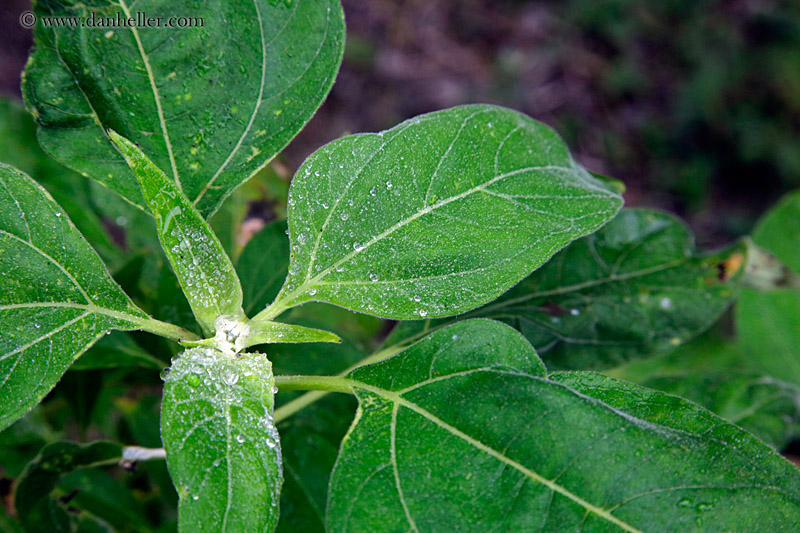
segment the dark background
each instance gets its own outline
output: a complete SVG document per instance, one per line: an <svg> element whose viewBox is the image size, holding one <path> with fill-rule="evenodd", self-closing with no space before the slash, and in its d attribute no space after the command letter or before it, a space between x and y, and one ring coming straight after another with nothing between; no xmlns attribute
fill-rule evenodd
<svg viewBox="0 0 800 533"><path fill-rule="evenodd" d="M717 245L748 231L756 219L783 193L800 185L800 0L572 0L552 1L474 0L343 0L348 26L348 39L344 64L330 97L318 114L281 157L292 172L312 150L345 133L385 129L413 115L464 103L487 102L510 106L551 125L563 135L580 162L592 170L621 179L628 185L627 204L659 207L682 215L693 226L702 245ZM19 96L19 77L32 41L31 32L19 26L19 14L30 7L27 0L0 0L0 94Z"/></svg>

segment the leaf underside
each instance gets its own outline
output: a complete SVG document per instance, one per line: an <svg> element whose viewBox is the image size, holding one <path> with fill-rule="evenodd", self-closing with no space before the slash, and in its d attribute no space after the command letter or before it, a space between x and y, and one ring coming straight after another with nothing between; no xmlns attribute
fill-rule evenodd
<svg viewBox="0 0 800 533"><path fill-rule="evenodd" d="M105 130L112 129L140 145L159 167L165 170L204 216L213 213L225 197L278 153L310 119L329 91L341 61L344 38L344 17L339 0L280 2L261 0L237 2L210 0L200 4L162 0L98 0L88 5L64 0L39 1L35 7L36 16L134 18L142 14L148 17L202 17L202 27L164 28L55 27L38 24L35 31L35 47L23 76L23 93L39 124L39 141L47 152L68 166L109 186L133 203L145 207L133 175L105 137Z"/></svg>
<svg viewBox="0 0 800 533"><path fill-rule="evenodd" d="M684 400L593 374L557 375L549 380L533 349L510 327L490 321L467 321L444 328L391 359L352 371L348 376L360 402L359 413L344 442L332 477L326 527L331 531L464 530L468 531L623 530L677 531L699 528L711 530L791 530L800 514L800 477L796 468L745 432Z"/></svg>
<svg viewBox="0 0 800 533"><path fill-rule="evenodd" d="M109 329L136 329L141 321L149 318L138 309L111 278L102 262L61 209L44 189L27 176L9 166L0 164L0 306L0 395L3 399L0 415L0 430L29 410L49 392L74 360Z"/></svg>

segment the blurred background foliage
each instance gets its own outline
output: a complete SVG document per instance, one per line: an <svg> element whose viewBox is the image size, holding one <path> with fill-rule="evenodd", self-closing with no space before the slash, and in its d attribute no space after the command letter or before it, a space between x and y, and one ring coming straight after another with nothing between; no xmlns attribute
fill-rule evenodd
<svg viewBox="0 0 800 533"><path fill-rule="evenodd" d="M343 68L327 103L280 159L286 178L316 147L345 133L382 130L417 114L464 103L490 102L518 109L557 128L582 164L595 171L621 179L628 185L627 204L661 207L687 218L702 243L720 244L748 231L760 213L800 181L800 0L575 0L541 1L505 0L343 0L348 24L348 40ZM32 36L18 24L19 13L29 8L29 0L4 0L0 15L0 94L19 95L19 77ZM271 218L270 205L252 208L256 216Z"/></svg>
<svg viewBox="0 0 800 533"><path fill-rule="evenodd" d="M490 102L518 109L558 130L583 166L625 181L627 204L662 208L685 218L697 235L700 249L721 245L752 230L756 220L785 193L800 186L800 0L342 0L349 30L344 63L330 97L307 127L276 161L235 193L211 221L241 271L259 266L244 244L268 222L284 218L289 179L305 157L326 142L352 132L383 130L414 115L465 103ZM30 0L0 0L0 160L22 168L44 184L105 259L113 276L144 309L161 319L192 328L190 311L158 245L151 219L103 188L49 160L36 145L34 124L18 104L20 77L33 36L17 22ZM13 485L44 445L64 439L86 442L97 439L159 447L158 419L161 384L158 371L178 349L174 344L143 334L115 333L98 342L61 381L45 402L0 436L0 531L13 531ZM714 330L676 353L616 371L617 375L691 398L739 423L780 449L799 431L798 386L772 380L742 362L750 356L732 341L730 316ZM73 512L124 531L171 530L175 528L175 494L162 461L141 464L134 474L111 468L106 477L77 479L75 473L56 481L51 494ZM330 366L351 364L376 348L389 329L381 321L340 311L315 315L304 307L286 319L339 332L346 339L337 357L316 348L269 348L280 372L340 371ZM330 402L345 415L326 418L327 402L286 421L281 429L285 441L307 445L330 466L353 409L353 402ZM324 500L324 474L317 502L284 501L284 530L308 530ZM120 494L129 490L144 509L145 522L120 523L119 506L108 494ZM301 447L288 446L287 465L300 473L320 467L300 453ZM258 238L283 233L283 226L271 225ZM291 493L296 479L288 476L286 494Z"/></svg>

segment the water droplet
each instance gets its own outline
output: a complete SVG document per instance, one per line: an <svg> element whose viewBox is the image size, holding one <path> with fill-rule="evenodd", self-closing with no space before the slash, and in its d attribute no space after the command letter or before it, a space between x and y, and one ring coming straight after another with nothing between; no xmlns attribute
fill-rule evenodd
<svg viewBox="0 0 800 533"><path fill-rule="evenodd" d="M360 243L357 242L353 244L353 249L357 252L358 252L364 249L364 246Z"/></svg>
<svg viewBox="0 0 800 533"><path fill-rule="evenodd" d="M316 288L312 288L308 290L308 294L311 296L313 296L317 293L317 289Z"/></svg>
<svg viewBox="0 0 800 533"><path fill-rule="evenodd" d="M162 369L160 372L160 378L164 381L166 381L168 378L170 372L170 368L169 367Z"/></svg>
<svg viewBox="0 0 800 533"><path fill-rule="evenodd" d="M422 309L420 310L419 311L419 316L423 317L427 316L428 312L426 310Z"/></svg>
<svg viewBox="0 0 800 533"><path fill-rule="evenodd" d="M574 316L578 316L580 315L580 311L577 309L572 309L570 312L571 315Z"/></svg>
<svg viewBox="0 0 800 533"><path fill-rule="evenodd" d="M371 273L370 272L369 277L372 282L377 282L379 278L377 274L378 273Z"/></svg>
<svg viewBox="0 0 800 533"><path fill-rule="evenodd" d="M289 197L287 203L289 206L293 206L295 205L295 201L293 197Z"/></svg>
<svg viewBox="0 0 800 533"><path fill-rule="evenodd" d="M237 435L236 437L236 441L240 443L244 443L246 439L243 435Z"/></svg>
<svg viewBox="0 0 800 533"><path fill-rule="evenodd" d="M349 214L345 212L346 213L342 213L340 217L342 221L344 221L348 220L349 216Z"/></svg>
<svg viewBox="0 0 800 533"><path fill-rule="evenodd" d="M672 303L670 298L666 297L663 297L660 302L660 306L664 309L668 309L672 307Z"/></svg>
<svg viewBox="0 0 800 533"><path fill-rule="evenodd" d="M387 189L391 189L393 186L393 184L389 181L387 181L386 184Z"/></svg>
<svg viewBox="0 0 800 533"><path fill-rule="evenodd" d="M376 187L372 187L369 192L370 196L376 196L377 192L377 188Z"/></svg>
<svg viewBox="0 0 800 533"><path fill-rule="evenodd" d="M420 302L422 297L414 295L413 300L416 302Z"/></svg>
<svg viewBox="0 0 800 533"><path fill-rule="evenodd" d="M199 495L195 494L191 496L192 500L196 501L199 500Z"/></svg>
<svg viewBox="0 0 800 533"><path fill-rule="evenodd" d="M687 499L683 498L685 499L680 500L677 505L679 507L690 507L692 504L691 500Z"/></svg>

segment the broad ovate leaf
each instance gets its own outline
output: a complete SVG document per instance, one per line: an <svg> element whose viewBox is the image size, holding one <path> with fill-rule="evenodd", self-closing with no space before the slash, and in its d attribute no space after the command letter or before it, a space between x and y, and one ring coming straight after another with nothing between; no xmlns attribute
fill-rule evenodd
<svg viewBox="0 0 800 533"><path fill-rule="evenodd" d="M206 331L213 332L216 328L215 321L224 316L243 318L241 285L231 262L211 228L176 184L165 175L136 145L110 130L109 135L122 154L136 176L144 200L155 217L160 242L198 321Z"/></svg>
<svg viewBox="0 0 800 533"><path fill-rule="evenodd" d="M26 175L9 166L0 164L0 290L0 396L3 400L0 410L0 428L4 428L39 402L55 385L73 361L109 329L139 329L150 317L137 308L112 279L101 260L49 194Z"/></svg>
<svg viewBox="0 0 800 533"><path fill-rule="evenodd" d="M518 332L505 325L489 321L466 321L441 329L392 358L354 370L337 385L354 390L361 406L341 449L331 481L327 519L328 531L427 531L450 530L479 531L681 531L699 528L715 531L793 530L800 515L800 471L752 436L695 405L681 399L623 383L606 385L600 400L590 397L592 393L548 378L533 349Z"/></svg>
<svg viewBox="0 0 800 533"><path fill-rule="evenodd" d="M97 20L161 17L164 24L182 19L182 27L111 27L107 24L82 24L78 27L38 24L34 32L35 46L24 74L23 94L38 123L40 142L47 152L70 167L105 184L141 207L145 206L134 176L107 140L104 130L113 129L141 146L205 216L212 212L230 192L264 165L294 137L319 107L332 85L343 54L344 22L340 1L211 0L197 4L164 0L99 0L88 3L58 0L36 2L35 12L38 17L72 17Z"/></svg>
<svg viewBox="0 0 800 533"><path fill-rule="evenodd" d="M755 367L781 379L800 385L800 290L796 288L779 288L768 292L745 288L736 307L736 326L740 344L749 355L749 359ZM753 233L753 241L772 254L795 273L800 273L800 191L796 191L783 198L759 223Z"/></svg>
<svg viewBox="0 0 800 533"><path fill-rule="evenodd" d="M390 318L405 319L455 315L494 299L571 241L592 232L611 219L623 203L613 185L593 177L573 160L562 140L550 128L513 110L487 105L459 107L414 118L384 132L349 136L328 144L310 156L294 177L289 196L289 225L292 255L288 277L275 303L263 313L271 317L288 307L312 300L328 302L362 312Z"/></svg>
<svg viewBox="0 0 800 533"><path fill-rule="evenodd" d="M273 419L274 396L272 367L266 356L256 353L228 355L214 349L201 347L189 350L178 356L165 380L161 422L163 441L170 473L179 495L179 531L272 531L277 523L282 471L279 437Z"/></svg>

